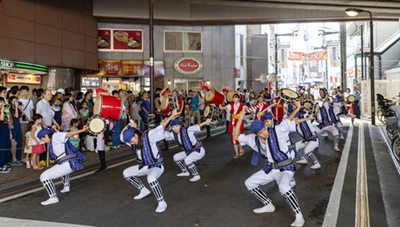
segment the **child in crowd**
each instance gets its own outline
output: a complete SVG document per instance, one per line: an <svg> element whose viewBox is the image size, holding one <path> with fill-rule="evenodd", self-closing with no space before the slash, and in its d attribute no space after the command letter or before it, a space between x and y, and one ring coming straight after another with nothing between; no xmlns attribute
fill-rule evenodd
<svg viewBox="0 0 400 227"><path fill-rule="evenodd" d="M29 157L31 156L32 152L32 147L34 144L34 142L32 138L31 132L33 124L32 122L28 124L27 130L25 134L25 142L26 146L25 147L24 152L26 155L25 159L26 161L26 168L31 168L32 166L32 161L29 161Z"/></svg>
<svg viewBox="0 0 400 227"><path fill-rule="evenodd" d="M38 170L44 169L43 168L43 166L39 165L39 158L38 154L40 154L46 151L45 143L37 137L38 132L42 130L42 116L39 114L35 114L32 119L34 123L31 130L31 135L33 142L34 140L34 144L32 147L32 162L31 164L33 169Z"/></svg>
<svg viewBox="0 0 400 227"><path fill-rule="evenodd" d="M76 134L76 135L69 137L69 140L73 146L77 149L79 148L79 144L80 140L79 138L79 134ZM78 126L79 122L77 119L72 119L70 123L70 131L76 131L78 130Z"/></svg>
<svg viewBox="0 0 400 227"><path fill-rule="evenodd" d="M82 119L83 119L83 122L85 125L90 116L89 114L89 110L87 104L86 100L85 102L84 100L81 104L81 109L79 111L80 114Z"/></svg>

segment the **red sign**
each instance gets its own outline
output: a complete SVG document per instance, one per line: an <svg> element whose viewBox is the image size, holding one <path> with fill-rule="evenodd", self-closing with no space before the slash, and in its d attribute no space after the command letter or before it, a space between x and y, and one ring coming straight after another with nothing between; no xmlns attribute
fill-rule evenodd
<svg viewBox="0 0 400 227"><path fill-rule="evenodd" d="M174 66L175 70L183 74L195 74L201 71L203 67L203 63L198 59L193 57L181 57L175 61Z"/></svg>
<svg viewBox="0 0 400 227"><path fill-rule="evenodd" d="M349 73L349 78L351 78L355 77L355 71L354 70ZM357 69L357 74L358 76L361 72L361 69Z"/></svg>
<svg viewBox="0 0 400 227"><path fill-rule="evenodd" d="M98 38L97 42L98 48L100 51L103 50L111 50L112 45L111 44L111 33L112 35L111 29L98 29Z"/></svg>
<svg viewBox="0 0 400 227"><path fill-rule="evenodd" d="M116 50L137 51L143 51L143 36L142 38L143 31L141 30L128 30L124 29L126 30L113 30L113 49Z"/></svg>
<svg viewBox="0 0 400 227"><path fill-rule="evenodd" d="M337 83L338 82L337 79L339 78L335 77L335 82Z"/></svg>
<svg viewBox="0 0 400 227"><path fill-rule="evenodd" d="M308 53L300 52L293 52L289 51L289 55L288 60L308 61L327 60L328 58L328 52L326 51L320 51Z"/></svg>
<svg viewBox="0 0 400 227"><path fill-rule="evenodd" d="M79 74L84 75L103 75L102 65L102 61L98 61L98 70L94 71L81 71L81 73Z"/></svg>
<svg viewBox="0 0 400 227"><path fill-rule="evenodd" d="M154 61L154 75L157 76L165 76L164 61ZM150 68L148 67L149 63L149 61L144 61L143 68L143 75L148 76L150 75Z"/></svg>
<svg viewBox="0 0 400 227"><path fill-rule="evenodd" d="M122 75L125 76L140 76L144 74L142 72L143 68L143 62L141 61L122 61Z"/></svg>
<svg viewBox="0 0 400 227"><path fill-rule="evenodd" d="M330 83L332 83L333 79L331 75L330 78Z"/></svg>
<svg viewBox="0 0 400 227"><path fill-rule="evenodd" d="M39 75L25 74L11 73L6 76L6 83L10 83L25 84L40 85L41 83L41 76Z"/></svg>
<svg viewBox="0 0 400 227"><path fill-rule="evenodd" d="M103 67L104 75L121 75L121 61L108 61L104 60L103 63Z"/></svg>

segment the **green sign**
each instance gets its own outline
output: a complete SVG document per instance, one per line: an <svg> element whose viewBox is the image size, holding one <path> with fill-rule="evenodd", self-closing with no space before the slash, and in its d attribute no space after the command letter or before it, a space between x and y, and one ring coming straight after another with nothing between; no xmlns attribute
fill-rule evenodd
<svg viewBox="0 0 400 227"><path fill-rule="evenodd" d="M326 46L325 44L326 47L339 46L339 41L337 40L329 40L327 41L326 42Z"/></svg>
<svg viewBox="0 0 400 227"><path fill-rule="evenodd" d="M291 44L289 43L281 43L277 45L278 49L287 49L291 48Z"/></svg>
<svg viewBox="0 0 400 227"><path fill-rule="evenodd" d="M5 60L0 60L0 68L7 69L23 70L27 71L41 73L43 74L47 73L48 69L46 66L39 65L35 64L20 62L11 61Z"/></svg>

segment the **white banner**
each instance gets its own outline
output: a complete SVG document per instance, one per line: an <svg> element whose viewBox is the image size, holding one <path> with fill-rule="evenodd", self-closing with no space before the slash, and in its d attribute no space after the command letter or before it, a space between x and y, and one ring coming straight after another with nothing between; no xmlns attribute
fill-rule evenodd
<svg viewBox="0 0 400 227"><path fill-rule="evenodd" d="M41 77L40 75L26 74L11 73L7 75L6 79L6 83L10 83L25 84L40 85L41 83Z"/></svg>

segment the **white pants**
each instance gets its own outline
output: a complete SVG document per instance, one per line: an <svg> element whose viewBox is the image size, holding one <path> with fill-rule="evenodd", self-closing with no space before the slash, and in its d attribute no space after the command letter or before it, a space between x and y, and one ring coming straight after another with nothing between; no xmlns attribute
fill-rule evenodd
<svg viewBox="0 0 400 227"><path fill-rule="evenodd" d="M249 191L250 190L256 188L260 185L265 185L271 182L276 181L278 185L280 193L284 194L290 190L291 190L290 182L294 176L294 172L290 171L282 171L275 169L273 169L267 174L262 170L259 171L250 176L245 182L245 185Z"/></svg>
<svg viewBox="0 0 400 227"><path fill-rule="evenodd" d="M200 152L194 151L187 155L186 154L184 151L176 153L173 157L173 159L176 163L176 161L184 160L186 166L187 164L193 163L201 159L205 156L205 149L201 147Z"/></svg>
<svg viewBox="0 0 400 227"><path fill-rule="evenodd" d="M69 162L65 162L64 164L58 165L58 164L43 172L40 176L40 181L57 179L65 175L67 175L73 172L74 171L70 166Z"/></svg>
<svg viewBox="0 0 400 227"><path fill-rule="evenodd" d="M339 120L338 122L336 122L335 126L337 127L335 128L341 129L343 126L341 122Z"/></svg>
<svg viewBox="0 0 400 227"><path fill-rule="evenodd" d="M161 168L155 167L149 169L148 166L144 166L143 168L139 169L139 165L135 165L128 168L123 171L123 175L125 178L133 176L147 176L147 179L148 183L152 182L156 180L163 174L164 170L164 166L161 166Z"/></svg>
<svg viewBox="0 0 400 227"><path fill-rule="evenodd" d="M326 132L326 131L330 132L333 136L338 136L339 134L338 130L337 129L334 125L331 125L324 127L321 129L317 128L319 127L314 126L315 129L318 134L321 132Z"/></svg>
<svg viewBox="0 0 400 227"><path fill-rule="evenodd" d="M104 133L100 133L102 134L97 135L96 147L98 151L101 150L99 151L103 151L105 150L104 146L105 144L105 140L103 140L104 136Z"/></svg>
<svg viewBox="0 0 400 227"><path fill-rule="evenodd" d="M96 138L96 136L93 136L89 134L87 134L84 142L86 147L89 151L93 151L95 150L94 145L94 138Z"/></svg>
<svg viewBox="0 0 400 227"><path fill-rule="evenodd" d="M301 142L303 141L299 141L297 142L296 143L296 149L303 149L304 147L304 154L308 154L308 153L313 151L317 146L318 148L319 142L315 141L309 141Z"/></svg>

